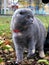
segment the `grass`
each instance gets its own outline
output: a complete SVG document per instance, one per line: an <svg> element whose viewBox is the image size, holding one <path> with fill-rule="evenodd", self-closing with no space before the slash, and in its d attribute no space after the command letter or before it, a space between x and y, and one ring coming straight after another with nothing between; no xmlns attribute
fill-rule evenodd
<svg viewBox="0 0 49 65"><path fill-rule="evenodd" d="M10 26L11 16L0 16L0 35L3 35L3 33L7 33L6 34L8 37L11 31L10 30ZM42 22L43 20L43 23L45 26L47 28L49 24L49 16L43 16L39 15L41 16L35 16L38 17ZM36 61L39 63L43 63L43 62L47 64L48 65L49 63L47 60L40 60ZM10 60L11 60L11 56L14 57L13 56L12 54L10 57L10 53L9 56ZM1 57L0 58L0 62L2 62L3 61ZM0 44L1 46L1 42ZM8 41L8 43L9 43L9 42ZM4 54L3 53L3 55L4 55ZM6 55L6 54L5 53L5 55ZM35 61L35 63L36 63L36 62Z"/></svg>
<svg viewBox="0 0 49 65"><path fill-rule="evenodd" d="M9 32L10 34L10 27L11 15L10 17L8 16L0 16L0 35L2 35L4 33L8 34Z"/></svg>
<svg viewBox="0 0 49 65"><path fill-rule="evenodd" d="M35 16L37 17L41 20L46 28L47 29L49 25L49 16L45 16L47 15L43 16L45 15L37 15L39 16Z"/></svg>
<svg viewBox="0 0 49 65"><path fill-rule="evenodd" d="M10 32L10 26L11 16L0 16L0 35L3 35L1 34L6 33L8 35ZM35 17L38 17L42 22L43 20L43 23L45 26L47 28L49 24L49 16L43 16L41 15L39 16L39 15Z"/></svg>

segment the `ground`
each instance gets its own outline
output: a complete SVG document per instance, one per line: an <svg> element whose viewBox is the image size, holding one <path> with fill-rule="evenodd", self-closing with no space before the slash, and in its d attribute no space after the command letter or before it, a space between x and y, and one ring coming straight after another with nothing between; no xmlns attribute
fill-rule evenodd
<svg viewBox="0 0 49 65"><path fill-rule="evenodd" d="M11 16L0 16L0 65L8 65L5 63L9 63L9 65L10 65L10 62L14 64L15 59L16 57L15 56L15 52L12 40L11 36L12 38L11 34L10 27ZM23 65L48 65L49 65L49 50L46 54L46 57L44 59L40 59L38 56L38 54L36 55L35 56L33 59L27 60L25 56L23 63L22 61ZM43 23L47 30L49 23L49 16L39 15L37 16L35 17L38 17L42 22L43 20ZM25 55L25 54L24 53L24 55ZM41 64L39 64L39 63L40 63Z"/></svg>

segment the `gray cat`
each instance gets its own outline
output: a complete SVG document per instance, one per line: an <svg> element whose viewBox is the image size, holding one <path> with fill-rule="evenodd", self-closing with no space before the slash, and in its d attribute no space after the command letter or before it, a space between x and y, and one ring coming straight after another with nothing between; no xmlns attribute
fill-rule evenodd
<svg viewBox="0 0 49 65"><path fill-rule="evenodd" d="M31 10L28 8L20 8L22 9L17 9L13 15L12 18L11 23L12 37L15 48L16 54L16 58L17 56L16 62L19 62L23 60L23 53L25 46L28 50L28 54L27 57L30 57L32 54L32 57L35 52L36 47L37 48L39 53L39 55L42 59L43 58L45 57L44 50L44 43L46 36L46 30L43 25L41 21L39 19L35 18L35 16L33 14L32 10Z"/></svg>

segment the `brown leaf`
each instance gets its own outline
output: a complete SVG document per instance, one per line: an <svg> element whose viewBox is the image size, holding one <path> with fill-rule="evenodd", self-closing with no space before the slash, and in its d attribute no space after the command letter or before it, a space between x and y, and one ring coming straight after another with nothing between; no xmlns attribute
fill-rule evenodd
<svg viewBox="0 0 49 65"><path fill-rule="evenodd" d="M4 42L6 45L9 44L10 44L10 40L9 39L5 39Z"/></svg>

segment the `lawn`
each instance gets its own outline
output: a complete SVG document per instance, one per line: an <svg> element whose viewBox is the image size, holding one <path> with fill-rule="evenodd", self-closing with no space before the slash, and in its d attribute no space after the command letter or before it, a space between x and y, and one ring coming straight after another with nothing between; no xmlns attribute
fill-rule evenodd
<svg viewBox="0 0 49 65"><path fill-rule="evenodd" d="M0 35L2 35L4 33L9 34L10 32L10 26L11 16L0 16Z"/></svg>
<svg viewBox="0 0 49 65"><path fill-rule="evenodd" d="M1 54L0 54L0 62L3 60L3 63L4 61L7 62L9 60L13 61L15 59L15 52L12 46L11 46L11 39L8 38L8 39L5 39L3 40L1 39L1 36L3 38L5 34L5 36L10 37L11 36L11 31L10 31L10 22L11 22L11 16L0 16L0 52ZM43 16L41 15L39 16L39 15L35 17L38 17L43 23L45 27L48 28L48 25L49 25L49 16ZM44 62L46 62L47 65L49 64L49 62L47 60L43 60L43 61L41 60L37 62L41 62L42 61L43 62L44 61ZM7 50L9 48L9 46L7 47L7 44L9 45L10 44L10 47L11 49ZM0 65L3 65L6 63L2 64L0 63ZM5 48L4 50L2 48ZM32 65L35 65L35 64L32 64ZM4 43L6 43L4 44ZM4 52L2 53L2 52ZM3 53L5 53L3 54ZM14 53L14 54L13 54ZM35 62L36 62L36 61ZM28 62L29 63L29 62ZM33 62L34 63L34 62ZM10 65L10 64L9 65Z"/></svg>
<svg viewBox="0 0 49 65"><path fill-rule="evenodd" d="M43 16L45 15L37 15L39 16L35 16L37 17L41 20L46 28L47 29L49 25L49 16L45 16L47 15Z"/></svg>
<svg viewBox="0 0 49 65"><path fill-rule="evenodd" d="M10 32L10 28L11 16L0 16L0 35L2 35L4 33L9 34ZM46 28L48 27L49 23L49 16L43 16L41 15L39 16L39 15L35 17L37 17L41 20Z"/></svg>

